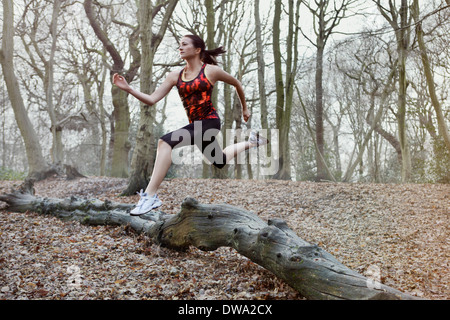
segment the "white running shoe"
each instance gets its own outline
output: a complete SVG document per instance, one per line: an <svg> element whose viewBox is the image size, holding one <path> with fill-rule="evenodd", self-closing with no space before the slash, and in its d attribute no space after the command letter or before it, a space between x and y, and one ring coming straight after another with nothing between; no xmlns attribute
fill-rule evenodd
<svg viewBox="0 0 450 320"><path fill-rule="evenodd" d="M139 195L140 195L140 199L137 205L136 206L130 213L131 216L137 216L144 215L148 213L152 210L161 206L162 204L161 200L160 200L156 194L152 197L149 197L147 193L144 193L142 189Z"/></svg>
<svg viewBox="0 0 450 320"><path fill-rule="evenodd" d="M269 140L259 135L259 132L251 131L249 138L249 143L255 147L258 147L269 144Z"/></svg>

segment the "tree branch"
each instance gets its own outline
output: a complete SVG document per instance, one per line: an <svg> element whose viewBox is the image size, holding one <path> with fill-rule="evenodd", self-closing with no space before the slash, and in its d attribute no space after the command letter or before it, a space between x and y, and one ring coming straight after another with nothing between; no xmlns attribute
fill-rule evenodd
<svg viewBox="0 0 450 320"><path fill-rule="evenodd" d="M95 33L99 39L103 44L111 56L114 62L114 66L112 66L116 69L111 71L115 72L121 72L124 65L124 63L119 53L112 42L110 40L104 30L102 30L95 17L92 8L92 0L85 0L84 4L84 8L89 21Z"/></svg>

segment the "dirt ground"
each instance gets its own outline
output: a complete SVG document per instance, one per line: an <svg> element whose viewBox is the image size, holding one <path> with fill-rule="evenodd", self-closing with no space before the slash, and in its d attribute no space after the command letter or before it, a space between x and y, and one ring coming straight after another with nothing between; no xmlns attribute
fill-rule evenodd
<svg viewBox="0 0 450 320"><path fill-rule="evenodd" d="M449 249L450 185L428 184L346 184L305 182L175 179L164 181L159 192L163 212L176 214L185 197L194 197L202 203L225 203L250 210L262 218L282 218L304 240L319 245L347 266L366 276L374 276L384 284L425 299L441 300L450 298ZM229 300L248 299L263 299L282 300L304 299L296 291L264 269L229 248L222 248L214 252L206 253L193 248L183 254L153 245L142 236L137 236L123 227L90 227L34 213L12 213L0 202L0 299L12 300L25 299L165 299ZM123 179L91 177L74 181L52 178L35 184L36 195L54 198L63 198L74 195L134 204L138 196L118 197L128 182ZM0 181L0 193L6 193L22 183L18 181Z"/></svg>

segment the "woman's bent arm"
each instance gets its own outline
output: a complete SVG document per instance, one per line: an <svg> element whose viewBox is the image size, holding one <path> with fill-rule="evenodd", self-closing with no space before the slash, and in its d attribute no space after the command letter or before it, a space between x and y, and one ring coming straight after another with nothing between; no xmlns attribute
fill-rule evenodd
<svg viewBox="0 0 450 320"><path fill-rule="evenodd" d="M243 112L244 121L247 122L250 116L250 113L247 107L244 91L242 85L239 80L229 74L223 70L219 67L211 65L208 65L207 71L206 69L208 80L209 78L213 85L218 81L222 81L235 87L239 97L242 106Z"/></svg>

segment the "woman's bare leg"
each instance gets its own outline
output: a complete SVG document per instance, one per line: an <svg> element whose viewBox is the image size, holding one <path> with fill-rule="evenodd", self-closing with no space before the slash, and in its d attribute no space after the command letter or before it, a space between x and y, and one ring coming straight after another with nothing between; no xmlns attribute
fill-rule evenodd
<svg viewBox="0 0 450 320"><path fill-rule="evenodd" d="M150 196L155 195L160 185L166 176L169 169L172 163L172 150L171 146L164 141L159 139L156 159L151 180L145 192ZM255 146L249 142L241 142L236 144L226 147L223 151L226 156L227 163L229 162L239 154Z"/></svg>
<svg viewBox="0 0 450 320"><path fill-rule="evenodd" d="M266 138L262 137L257 133L254 134L254 135L250 137L249 141L243 142L238 143L227 147L222 151L226 155L227 163L230 161L242 152L254 147L258 147L264 145L268 143L268 141Z"/></svg>
<svg viewBox="0 0 450 320"><path fill-rule="evenodd" d="M157 154L156 159L152 175L151 180L145 192L151 197L156 194L159 187L162 182L166 176L169 169L172 163L172 150L171 146L164 141L160 139L158 143Z"/></svg>
<svg viewBox="0 0 450 320"><path fill-rule="evenodd" d="M241 142L227 147L223 150L223 152L226 156L227 162L228 163L234 158L242 152L243 152L247 150L253 146L248 142Z"/></svg>

